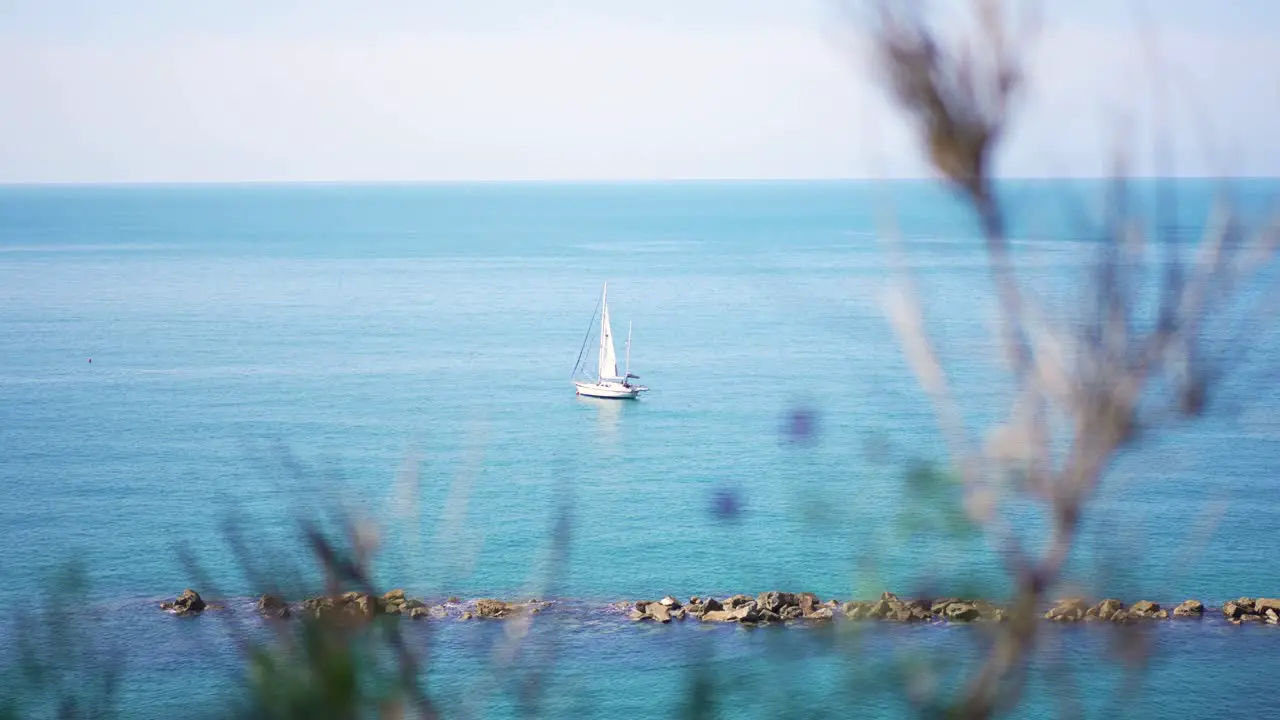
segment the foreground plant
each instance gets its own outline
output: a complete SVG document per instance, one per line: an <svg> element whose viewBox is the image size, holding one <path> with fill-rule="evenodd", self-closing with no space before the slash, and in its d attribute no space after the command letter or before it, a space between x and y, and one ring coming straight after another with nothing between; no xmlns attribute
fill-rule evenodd
<svg viewBox="0 0 1280 720"><path fill-rule="evenodd" d="M1008 213L992 177L992 158L1005 134L1025 76L1022 60L1030 24L1015 22L1005 2L972 0L974 24L971 36L943 39L917 2L873 2L872 44L890 96L915 129L916 138L934 168L972 212L982 233L1001 322L1000 344L1016 390L1005 421L977 436L965 426L959 402L927 333L918 300L905 282L891 307L891 317L915 374L935 405L956 472L964 485L967 516L982 528L1003 559L1014 590L1008 616L980 667L945 713L978 719L1013 708L1019 699L1043 604L1059 586L1089 500L1116 457L1171 416L1198 417L1204 412L1217 376L1205 359L1213 356L1205 330L1234 292L1273 256L1278 237L1274 224L1250 237L1227 205L1219 206L1189 263L1163 223L1155 237L1162 255L1152 261L1143 222L1127 206L1131 190L1119 172L1109 192L1109 215L1096 234L1097 252L1089 278L1092 294L1082 308L1046 308L1021 282L1006 230ZM1010 517L1010 507L1028 501L1041 507L1049 520L1044 538L1022 538ZM1071 324L1050 322L1049 317L1074 317Z"/></svg>

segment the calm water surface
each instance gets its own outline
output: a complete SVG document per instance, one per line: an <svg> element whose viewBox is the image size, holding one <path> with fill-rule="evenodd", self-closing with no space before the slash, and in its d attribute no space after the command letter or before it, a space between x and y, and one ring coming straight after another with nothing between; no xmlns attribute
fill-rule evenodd
<svg viewBox="0 0 1280 720"><path fill-rule="evenodd" d="M0 543L0 608L21 609L48 586L47 571L74 556L86 560L103 633L118 638L139 671L124 698L135 717L158 717L225 688L235 658L216 632L194 633L219 672L175 671L167 660L191 650L191 627L152 611L150 603L195 582L184 551L223 595L248 595L255 589L224 540L232 519L262 564L298 568L297 518L339 506L376 517L381 529L380 577L415 594L563 596L591 601L791 588L844 597L883 589L1000 587L998 559L983 545L905 522L928 503L904 494L902 476L912 462L943 457L931 410L912 379L882 309L890 265L882 219L896 218L937 339L972 423L996 419L1008 392L990 341L994 318L983 257L970 220L946 194L924 183L683 183L594 185L0 188ZM1218 358L1227 375L1208 419L1150 441L1118 463L1096 501L1074 564L1083 591L1170 600L1279 593L1280 562L1267 543L1280 523L1273 468L1279 454L1272 325L1231 309L1210 334L1238 333L1254 348ZM738 663L748 678L784 671L806 705L843 708L847 654L819 632L779 641L770 633L629 628L614 621L561 640L550 683L598 716L656 716L675 712L697 656ZM1160 631L1160 660L1138 689L1139 714L1174 717L1261 712L1270 704L1265 681L1241 685L1212 668L1237 655L1280 671L1274 633L1213 628ZM1047 300L1078 298L1093 239L1086 222L1100 185L1038 182L1008 185L1026 277ZM569 376L603 280L608 280L615 330L634 320L632 367L653 390L636 404L575 398ZM442 630L434 661L456 703L485 657L484 627ZM1105 656L1104 637L1047 648L1045 662L1077 668L1085 689L1112 688L1122 673ZM883 632L882 650L971 648L954 630ZM1182 181L1176 234L1195 234L1215 188L1208 182ZM569 560L552 564L552 530L562 509L570 518ZM787 705L738 689L726 699L745 714ZM1249 211L1280 185L1252 180L1234 188ZM796 413L812 420L813 434L798 444L784 432ZM1052 712L1059 692L1040 689L1031 709ZM766 659L776 641L789 647L777 668ZM1016 519L1030 534L1041 520L1029 512ZM499 700L480 714L512 711ZM901 711L886 697L876 712Z"/></svg>

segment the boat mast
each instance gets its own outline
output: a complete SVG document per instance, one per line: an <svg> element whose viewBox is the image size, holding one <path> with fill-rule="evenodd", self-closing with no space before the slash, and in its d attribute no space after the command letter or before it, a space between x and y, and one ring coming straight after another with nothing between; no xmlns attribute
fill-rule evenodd
<svg viewBox="0 0 1280 720"><path fill-rule="evenodd" d="M600 302L601 314L600 313L601 321L597 369L597 383L603 382L603 372L605 364L605 347L607 342L611 342L610 334L611 330L609 323L607 300L607 281L603 283Z"/></svg>
<svg viewBox="0 0 1280 720"><path fill-rule="evenodd" d="M625 352L626 356L625 365L625 376L629 376L630 364L630 348L632 329L632 324L629 320L628 327L628 332Z"/></svg>

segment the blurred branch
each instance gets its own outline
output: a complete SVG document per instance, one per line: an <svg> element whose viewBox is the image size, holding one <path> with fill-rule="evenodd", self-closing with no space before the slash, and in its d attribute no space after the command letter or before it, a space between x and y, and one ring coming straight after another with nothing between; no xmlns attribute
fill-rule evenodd
<svg viewBox="0 0 1280 720"><path fill-rule="evenodd" d="M1021 690L1027 659L1035 644L1037 614L1049 591L1060 583L1086 504L1116 456L1137 440L1142 401L1151 388L1170 388L1172 404L1182 416L1197 417L1205 411L1212 379L1201 346L1206 325L1233 292L1274 256L1280 233L1272 225L1251 239L1225 202L1218 203L1190 266L1184 268L1166 213L1175 210L1174 198L1164 191L1157 205L1157 236L1164 246L1154 314L1147 318L1142 311L1148 261L1144 225L1131 209L1124 165L1118 162L1108 194L1108 215L1098 231L1091 294L1072 328L1054 327L1018 281L1015 260L1006 234L1008 212L994 188L992 157L1009 124L1011 108L1024 81L1025 45L1034 34L1030 23L1017 24L1000 0L972 0L973 31L967 36L943 38L928 21L920 3L874 0L873 49L891 98L916 127L917 137L930 162L972 211L982 232L1001 319L1001 344L1015 377L1015 396L1006 421L995 429L985 450L974 455L957 429L961 415L938 356L926 334L923 313L909 283L902 283L889 314L917 377L934 402L955 461L974 496L995 499L989 488L1003 479L1021 479L1014 487L1043 505L1050 520L1040 552L1028 553L988 507L971 516L1000 531L998 542L1008 561L1015 591L1008 619L981 668L966 686L953 710L957 716L983 718L1015 706Z"/></svg>

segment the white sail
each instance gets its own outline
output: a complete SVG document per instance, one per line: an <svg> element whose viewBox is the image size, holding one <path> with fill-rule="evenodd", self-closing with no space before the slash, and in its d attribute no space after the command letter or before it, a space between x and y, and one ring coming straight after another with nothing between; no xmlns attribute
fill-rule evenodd
<svg viewBox="0 0 1280 720"><path fill-rule="evenodd" d="M598 366L598 378L603 379L614 379L618 378L616 353L612 334L607 303L607 282L602 290L600 344Z"/></svg>

